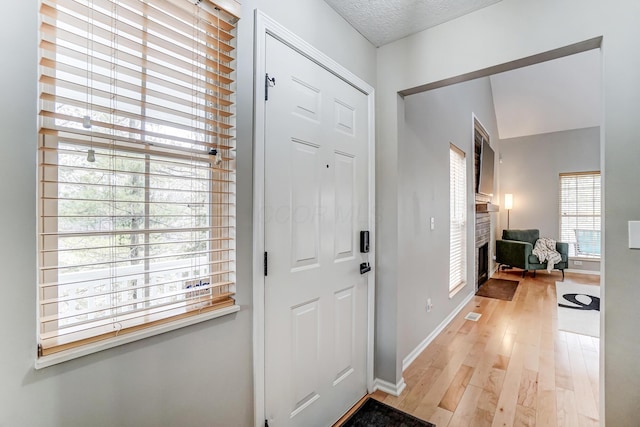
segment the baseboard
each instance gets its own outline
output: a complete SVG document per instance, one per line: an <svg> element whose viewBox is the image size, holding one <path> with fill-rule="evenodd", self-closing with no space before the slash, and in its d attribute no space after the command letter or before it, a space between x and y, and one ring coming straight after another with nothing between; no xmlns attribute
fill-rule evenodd
<svg viewBox="0 0 640 427"><path fill-rule="evenodd" d="M373 391L379 390L397 397L402 393L406 386L406 383L404 382L404 378L401 377L397 384L394 384L384 380L377 378L374 380L374 384Z"/></svg>
<svg viewBox="0 0 640 427"><path fill-rule="evenodd" d="M565 273L574 273L592 275L601 275L600 271L589 270L571 269L564 269Z"/></svg>
<svg viewBox="0 0 640 427"><path fill-rule="evenodd" d="M436 329L429 334L422 342L403 359L402 370L404 372L422 352L448 325L455 317L468 303L474 297L475 293L470 293L436 328Z"/></svg>

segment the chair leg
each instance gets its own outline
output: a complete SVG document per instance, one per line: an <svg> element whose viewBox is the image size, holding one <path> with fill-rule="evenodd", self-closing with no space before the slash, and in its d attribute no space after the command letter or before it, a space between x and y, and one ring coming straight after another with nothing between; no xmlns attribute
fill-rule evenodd
<svg viewBox="0 0 640 427"><path fill-rule="evenodd" d="M536 275L536 270L534 270L533 272L533 276L535 279Z"/></svg>
<svg viewBox="0 0 640 427"><path fill-rule="evenodd" d="M528 270L523 270L522 277L523 278L524 278L526 273L527 273Z"/></svg>
<svg viewBox="0 0 640 427"><path fill-rule="evenodd" d="M562 275L562 280L563 282L565 278L564 269L561 269Z"/></svg>

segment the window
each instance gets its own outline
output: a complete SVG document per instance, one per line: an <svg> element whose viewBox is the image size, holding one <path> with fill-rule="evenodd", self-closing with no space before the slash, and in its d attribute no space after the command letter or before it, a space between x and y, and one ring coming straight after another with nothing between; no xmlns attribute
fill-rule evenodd
<svg viewBox="0 0 640 427"><path fill-rule="evenodd" d="M574 257L600 258L601 248L601 179L600 172L587 172L585 173L566 173L560 174L560 240L569 243L569 256Z"/></svg>
<svg viewBox="0 0 640 427"><path fill-rule="evenodd" d="M466 218L467 214L466 209L466 164L465 153L452 144L450 146L450 276L449 289L451 293L457 289L462 287L466 282Z"/></svg>
<svg viewBox="0 0 640 427"><path fill-rule="evenodd" d="M183 319L201 320L238 309L235 303L235 186L233 76L235 18L206 1L195 4L186 0L43 0L41 8L39 191L39 356L45 356L87 344Z"/></svg>

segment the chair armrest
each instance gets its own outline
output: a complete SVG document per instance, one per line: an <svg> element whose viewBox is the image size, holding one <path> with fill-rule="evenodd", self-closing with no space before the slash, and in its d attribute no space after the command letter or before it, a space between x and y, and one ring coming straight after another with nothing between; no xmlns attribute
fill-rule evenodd
<svg viewBox="0 0 640 427"><path fill-rule="evenodd" d="M560 253L563 261L568 261L569 251L569 245L568 243L560 242L556 242L556 251Z"/></svg>
<svg viewBox="0 0 640 427"><path fill-rule="evenodd" d="M527 242L508 240L496 240L496 262L524 269L527 265L527 260L533 249L533 245L531 243Z"/></svg>

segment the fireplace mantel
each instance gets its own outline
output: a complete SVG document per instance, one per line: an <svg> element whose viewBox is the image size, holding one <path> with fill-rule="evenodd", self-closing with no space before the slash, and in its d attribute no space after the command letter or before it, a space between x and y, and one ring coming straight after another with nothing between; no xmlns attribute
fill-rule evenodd
<svg viewBox="0 0 640 427"><path fill-rule="evenodd" d="M499 205L497 205L490 203L476 203L476 212L498 212L499 210Z"/></svg>

